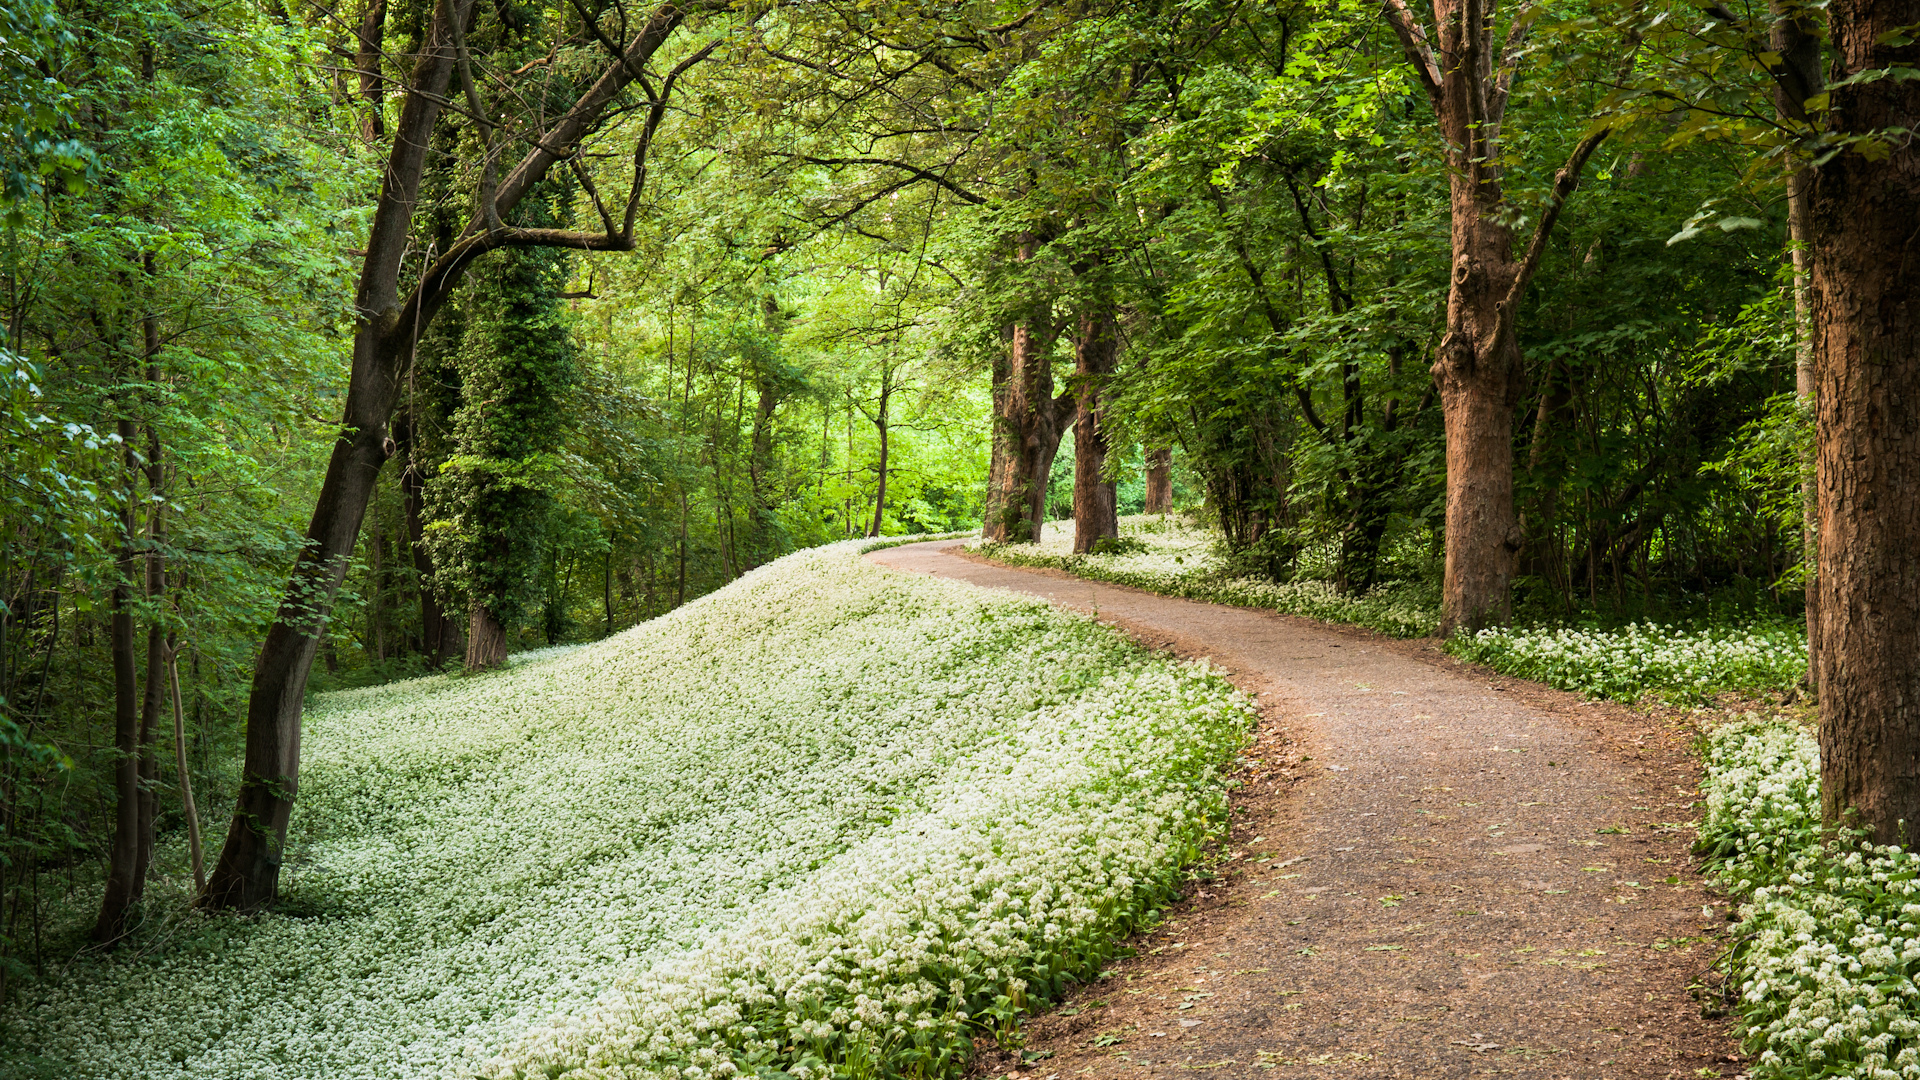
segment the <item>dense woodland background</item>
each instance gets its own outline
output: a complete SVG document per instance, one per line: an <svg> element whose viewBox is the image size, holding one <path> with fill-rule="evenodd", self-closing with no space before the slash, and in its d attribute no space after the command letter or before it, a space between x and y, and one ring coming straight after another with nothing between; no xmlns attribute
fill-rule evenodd
<svg viewBox="0 0 1920 1080"><path fill-rule="evenodd" d="M1101 497L1125 514L1162 500L1211 522L1245 574L1327 573L1353 591L1390 579L1439 583L1446 449L1429 365L1444 329L1449 272L1448 175L1434 118L1378 5L1352 1L976 4L825 0L812 6L694 7L594 128L508 210L501 229L622 232L623 201L636 192L627 244L506 245L475 257L436 313L415 316L381 469L338 597L308 605L322 644L309 691L362 684L609 634L696 598L788 551L846 537L996 528L1015 541L1031 515L987 497L1012 399L1025 400L1046 517ZM357 287L406 87L436 23L423 0L59 3L9 4L0 53L0 171L4 171L0 464L0 963L12 983L73 946L46 937L51 911L98 900L128 773L140 775L136 843L186 826L184 780L218 823L238 781L249 686L338 437L354 350ZM1669 40L1647 9L1581 0L1531 10L1503 133L1504 211L1523 236L1548 205L1555 172L1601 116L1617 118L1563 208L1515 320L1525 371L1510 404L1520 520L1515 617L1529 621L1794 620L1800 613L1806 412L1795 396L1796 330L1784 170L1764 134L1771 101L1754 68L1703 60L1718 22L1676 6ZM606 0L472 3L396 266L403 291L466 237L478 205L650 14ZM1663 108L1654 84L1719 112ZM1105 495L1073 473L1098 463Z"/></svg>

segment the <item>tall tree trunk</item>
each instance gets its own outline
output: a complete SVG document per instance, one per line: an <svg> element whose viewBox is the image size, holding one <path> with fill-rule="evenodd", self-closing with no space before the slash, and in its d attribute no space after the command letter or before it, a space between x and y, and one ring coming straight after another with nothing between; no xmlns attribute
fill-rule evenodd
<svg viewBox="0 0 1920 1080"><path fill-rule="evenodd" d="M302 705L309 673L323 639L333 599L344 576L379 471L389 455L387 425L397 401L400 382L395 361L399 343L389 333L400 320L398 252L405 252L429 139L451 81L454 54L452 23L466 18L470 0L439 0L404 102L383 181L355 304L362 320L355 334L349 385L340 436L334 444L310 525L281 603L258 657L249 699L241 788L225 844L200 902L206 907L257 910L275 899L282 849L297 789Z"/></svg>
<svg viewBox="0 0 1920 1080"><path fill-rule="evenodd" d="M1385 0L1383 14L1393 27L1436 115L1449 164L1451 269L1445 333L1437 347L1432 372L1443 409L1447 448L1446 556L1439 633L1470 632L1510 619L1510 587L1522 534L1513 501L1512 415L1521 389L1522 360L1514 330L1514 315L1542 255L1549 235L1589 156L1608 133L1604 130L1581 140L1556 178L1524 257L1515 258L1511 214L1501 189L1501 131L1510 85L1522 58L1529 19L1513 18L1505 46L1497 49L1493 37L1496 0L1433 0L1435 35L1422 26L1404 0Z"/></svg>
<svg viewBox="0 0 1920 1080"><path fill-rule="evenodd" d="M435 126L448 94L472 0L436 0L394 128L354 302L359 318L339 438L334 444L303 547L259 654L249 698L241 787L225 846L199 902L204 907L255 910L273 901L297 783L302 707L306 684L378 474L394 447L387 433L402 380L402 364L475 257L502 247L556 246L593 250L632 250L631 215L637 209L651 138L666 109L665 86L641 125L627 230L603 235L503 226L502 219L582 140L599 128L609 108L692 11L713 8L713 2L653 6L619 57L607 60L600 76L529 145L519 163L495 185L490 160L484 171L478 209L456 243L423 270L412 292L403 299L398 284L411 247L412 216Z"/></svg>
<svg viewBox="0 0 1920 1080"><path fill-rule="evenodd" d="M883 534L884 514L888 485L890 440L889 435L889 404L893 388L890 369L884 369L877 410L874 419L878 443L878 474L874 516L868 536L877 538Z"/></svg>
<svg viewBox="0 0 1920 1080"><path fill-rule="evenodd" d="M1102 305L1082 316L1076 352L1074 517L1075 525L1074 552L1092 552L1100 540L1118 537L1116 484L1104 475L1109 447L1105 429L1106 407L1104 397L1107 380L1117 366L1118 346L1112 309Z"/></svg>
<svg viewBox="0 0 1920 1080"><path fill-rule="evenodd" d="M177 658L182 647L177 640L170 640L166 657L175 746L176 766L183 810L188 824L190 861L197 889L204 889L206 882L202 829L193 793Z"/></svg>
<svg viewBox="0 0 1920 1080"><path fill-rule="evenodd" d="M1788 223L1795 319L1796 394L1803 406L1812 409L1816 392L1815 363L1812 320L1810 188L1815 177L1812 167L1802 167L1789 174L1787 182ZM1823 81L1820 68L1821 36L1818 26L1806 12L1791 9L1781 0L1773 0L1770 42L1786 78L1775 87L1776 109L1787 123L1804 110L1804 96L1815 91ZM1816 484L1810 474L1802 483L1802 546L1808 578L1804 586L1805 616L1810 656L1817 654L1819 633L1817 575L1815 564L1817 504ZM1814 665L1809 665L1808 683L1817 692Z"/></svg>
<svg viewBox="0 0 1920 1080"><path fill-rule="evenodd" d="M1920 81L1883 79L1831 87L1830 128L1843 139L1893 130L1877 156L1849 148L1816 168L1810 196L1814 341L1817 361L1817 473L1819 508L1816 650L1812 662L1819 694L1823 813L1832 823L1854 811L1875 842L1912 844L1920 821L1920 552L1920 409L1920 307L1914 300L1920 273L1912 239L1920 216L1920 157L1906 132L1920 113ZM1903 30L1920 21L1920 1L1837 0L1828 10L1835 81L1874 69L1911 69L1920 65L1920 45L1881 43L1910 40Z"/></svg>
<svg viewBox="0 0 1920 1080"><path fill-rule="evenodd" d="M115 425L123 445L125 486L121 520L123 543L116 560L117 579L112 591L109 640L114 679L115 759L113 781L116 807L105 894L92 936L96 942L113 942L125 934L128 912L140 900L145 874L138 872L140 807L139 778L139 707L135 656L132 582L138 558L134 549L137 476L134 454L135 424L124 418Z"/></svg>
<svg viewBox="0 0 1920 1080"><path fill-rule="evenodd" d="M165 474L163 452L155 425L148 423L148 459L146 465L149 496L145 592L151 612L147 640L146 667L138 743L140 806L135 874L143 883L152 861L158 793L158 755L155 750L160 714L165 704L167 639L159 613L167 594L166 564L160 550L164 539ZM157 333L150 320L147 329L149 358L158 352ZM150 382L158 382L158 373L150 365L148 376ZM145 890L142 885L135 893L136 902Z"/></svg>
<svg viewBox="0 0 1920 1080"><path fill-rule="evenodd" d="M1003 373L997 363L992 462L984 514L983 538L1000 543L1038 541L1045 518L1045 501L1052 463L1074 401L1069 394L1054 398L1050 355L1052 334L1035 334L1035 324L1044 324L1045 316L1037 312L1012 325ZM1017 242L1016 258L1023 262L1034 257L1040 242L1037 236L1024 233Z"/></svg>
<svg viewBox="0 0 1920 1080"><path fill-rule="evenodd" d="M1171 475L1171 452L1169 447L1162 446L1148 450L1146 454L1144 512L1151 514L1162 514L1170 511L1172 500Z"/></svg>
<svg viewBox="0 0 1920 1080"><path fill-rule="evenodd" d="M773 486L775 459L773 443L775 413L781 401L781 387L775 371L757 370L755 374L757 397L751 433L749 467L751 494L749 563L757 565L771 558L776 552L774 509L777 501ZM762 299L764 329L776 341L784 328L784 317L774 296L770 293Z"/></svg>
<svg viewBox="0 0 1920 1080"><path fill-rule="evenodd" d="M422 648L430 668L438 670L456 653L465 653L458 622L445 612L435 591L434 566L424 535L424 479L411 454L418 452L409 443L419 435L413 428L414 417L404 415L396 425L396 431L404 436L410 455L400 476L403 512L406 520L409 547L417 585L422 631Z"/></svg>
<svg viewBox="0 0 1920 1080"><path fill-rule="evenodd" d="M988 492L983 536L997 543L1038 541L1046 515L1045 500L1053 461L1076 402L1071 394L1054 398L1048 343L1038 339L1024 323L1013 328L1005 393L996 403L994 439L998 471Z"/></svg>

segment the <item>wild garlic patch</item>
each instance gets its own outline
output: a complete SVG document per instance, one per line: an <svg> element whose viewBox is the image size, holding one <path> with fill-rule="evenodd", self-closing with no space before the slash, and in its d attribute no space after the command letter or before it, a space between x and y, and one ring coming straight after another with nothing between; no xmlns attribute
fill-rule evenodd
<svg viewBox="0 0 1920 1080"><path fill-rule="evenodd" d="M1742 901L1736 946L1730 956L1730 983L1737 988L1748 1052L1758 1056L1751 1071L1756 1078L1844 1077L1874 1080L1920 1077L1920 989L1911 977L1920 964L1920 858L1896 846L1875 846L1850 836L1823 843L1820 830L1819 755L1813 736L1787 720L1751 716L1713 731L1707 739L1706 774L1707 813L1699 843L1728 890Z"/></svg>
<svg viewBox="0 0 1920 1080"><path fill-rule="evenodd" d="M177 886L150 917L166 926L141 947L77 960L61 975L27 989L5 1015L7 1052L77 1078L721 1077L779 1066L796 1078L889 1073L956 1074L972 1033L1000 1026L1090 968L1169 891L1225 812L1219 768L1243 741L1252 714L1240 694L1210 670L1155 660L1111 631L1034 601L880 569L859 560L855 542L793 555L678 611L605 642L535 657L479 678L438 677L330 695L312 710L283 911L254 919L189 915Z"/></svg>
<svg viewBox="0 0 1920 1080"><path fill-rule="evenodd" d="M1724 690L1775 690L1792 686L1804 676L1807 664L1805 634L1780 628L1687 630L1648 622L1610 631L1542 628L1484 630L1449 641L1449 650L1462 658L1487 665L1500 672L1591 695L1632 701L1649 692L1698 700Z"/></svg>
<svg viewBox="0 0 1920 1080"><path fill-rule="evenodd" d="M1072 523L1048 523L1038 544L974 544L968 549L1014 565L1054 568L1088 578L1184 598L1236 606L1262 607L1321 620L1364 626L1396 637L1415 637L1431 634L1439 619L1431 588L1407 582L1384 583L1359 596L1344 595L1328 581L1304 580L1282 583L1255 577L1230 576L1213 533L1187 525L1178 518L1159 515L1137 515L1121 519L1121 536L1133 550L1122 553L1072 553Z"/></svg>

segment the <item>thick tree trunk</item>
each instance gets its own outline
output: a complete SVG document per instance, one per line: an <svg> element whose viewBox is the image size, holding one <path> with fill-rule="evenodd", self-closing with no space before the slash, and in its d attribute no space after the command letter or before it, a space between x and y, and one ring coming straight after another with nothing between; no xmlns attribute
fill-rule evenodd
<svg viewBox="0 0 1920 1080"><path fill-rule="evenodd" d="M508 653L508 645L505 627L484 605L475 602L470 609L465 669L470 672L493 668L505 663Z"/></svg>
<svg viewBox="0 0 1920 1080"><path fill-rule="evenodd" d="M1169 447L1157 447L1146 452L1144 513L1161 514L1170 512L1172 500L1171 473L1171 453Z"/></svg>
<svg viewBox="0 0 1920 1080"><path fill-rule="evenodd" d="M1118 537L1116 484L1104 474L1109 447L1105 431L1105 383L1117 365L1118 350L1112 311L1104 307L1082 316L1076 354L1074 517L1075 525L1074 552L1092 552L1100 540Z"/></svg>
<svg viewBox="0 0 1920 1080"><path fill-rule="evenodd" d="M1920 818L1920 559L1914 544L1920 533L1920 311L1914 297L1920 270L1913 248L1914 224L1920 220L1920 156L1902 132L1876 160L1850 149L1817 168L1811 192L1812 304L1817 371L1817 476L1819 507L1816 649L1812 663L1819 694L1823 813L1830 822L1845 821L1851 810L1875 842L1912 844ZM1920 46L1878 44L1920 20L1920 3L1841 0L1828 9L1836 76L1920 65ZM1832 88L1833 125L1843 137L1910 128L1920 112L1920 82L1886 79Z"/></svg>
<svg viewBox="0 0 1920 1080"><path fill-rule="evenodd" d="M1511 216L1501 188L1501 130L1510 86L1524 50L1528 21L1517 15L1501 48L1494 43L1495 0L1433 0L1435 34L1430 35L1403 0L1385 0L1383 14L1393 27L1437 117L1449 164L1452 256L1446 332L1438 346L1432 371L1443 407L1447 445L1446 559L1439 633L1472 632L1510 617L1510 587L1522 535L1513 502L1512 413L1517 404L1522 363L1512 321L1561 209L1605 131L1583 138L1559 172L1523 258L1515 258Z"/></svg>
<svg viewBox="0 0 1920 1080"><path fill-rule="evenodd" d="M1489 207L1464 206L1456 190L1454 235L1457 254L1448 307L1449 331L1439 347L1433 371L1443 409L1447 454L1446 547L1440 635L1506 623L1510 616L1510 590L1521 534L1513 503L1512 417L1520 381L1520 354L1501 304L1514 280L1510 232L1483 213Z"/></svg>
<svg viewBox="0 0 1920 1080"><path fill-rule="evenodd" d="M1044 521L1046 492L1054 458L1075 402L1071 396L1054 397L1048 342L1038 339L1024 323L1013 328L1007 375L1002 394L996 400L994 431L996 468L987 497L983 535L988 540L1005 543L1038 541Z"/></svg>
<svg viewBox="0 0 1920 1080"><path fill-rule="evenodd" d="M135 655L132 581L138 561L133 546L135 533L136 471L133 459L135 430L131 420L120 420L116 428L124 446L126 490L122 512L123 545L117 559L118 579L112 592L109 641L114 680L115 760L113 785L116 799L113 837L109 851L108 877L101 910L92 934L96 942L112 942L125 935L127 915L141 897L145 877L138 866L140 807L139 776L139 705Z"/></svg>

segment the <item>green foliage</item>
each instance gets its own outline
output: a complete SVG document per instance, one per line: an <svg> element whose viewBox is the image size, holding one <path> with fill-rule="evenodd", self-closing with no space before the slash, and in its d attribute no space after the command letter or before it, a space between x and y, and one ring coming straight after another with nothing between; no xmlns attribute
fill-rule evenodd
<svg viewBox="0 0 1920 1080"><path fill-rule="evenodd" d="M574 349L556 297L565 279L565 259L547 249L508 249L471 271L461 299L461 336L453 360L460 379L461 403L452 416L454 450L426 486L426 504L434 519L424 532L435 567L434 585L454 611L475 604L510 631L522 623L535 600L558 488L562 487L566 464L560 454L576 378Z"/></svg>

